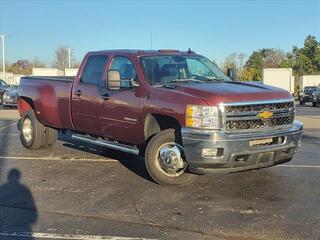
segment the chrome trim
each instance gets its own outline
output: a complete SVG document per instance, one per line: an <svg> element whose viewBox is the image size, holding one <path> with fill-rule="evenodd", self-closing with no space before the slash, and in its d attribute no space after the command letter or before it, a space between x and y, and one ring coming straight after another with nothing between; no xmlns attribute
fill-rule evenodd
<svg viewBox="0 0 320 240"><path fill-rule="evenodd" d="M249 112L244 112L228 113L225 115L228 117L236 117L249 116L249 115L251 116L256 115L260 113L259 111L253 111ZM292 114L293 112L293 115L296 111L295 107L291 108L290 108L283 110L285 109L278 109L272 110L273 114L287 113Z"/></svg>
<svg viewBox="0 0 320 240"><path fill-rule="evenodd" d="M270 100L256 101L240 102L223 103L220 103L224 106L241 106L250 104L254 105L263 104L268 104L281 103L294 101L294 98L289 98L285 99L280 99Z"/></svg>
<svg viewBox="0 0 320 240"><path fill-rule="evenodd" d="M137 155L139 154L139 149L133 146L131 146L119 143L109 141L101 139L96 139L84 136L73 134L71 137L71 138L93 144L106 147L124 152L125 152Z"/></svg>
<svg viewBox="0 0 320 240"><path fill-rule="evenodd" d="M234 121L251 120L257 120L262 119L256 115L260 114L258 113L251 112L249 113L254 113L249 115L235 116L229 116L227 115L228 120ZM273 118L277 118L293 116L294 114L292 112L280 113L281 114L273 112L273 116L269 119ZM240 119L238 118L241 117Z"/></svg>

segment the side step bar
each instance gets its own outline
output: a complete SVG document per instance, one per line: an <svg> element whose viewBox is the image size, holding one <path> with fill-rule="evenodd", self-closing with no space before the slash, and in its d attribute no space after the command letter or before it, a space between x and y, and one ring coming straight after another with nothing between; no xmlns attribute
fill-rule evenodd
<svg viewBox="0 0 320 240"><path fill-rule="evenodd" d="M139 153L139 149L136 147L119 143L114 142L100 139L94 138L87 136L80 135L76 134L74 134L70 137L73 139L78 140L89 143L105 147L117 150L128 153L138 155Z"/></svg>

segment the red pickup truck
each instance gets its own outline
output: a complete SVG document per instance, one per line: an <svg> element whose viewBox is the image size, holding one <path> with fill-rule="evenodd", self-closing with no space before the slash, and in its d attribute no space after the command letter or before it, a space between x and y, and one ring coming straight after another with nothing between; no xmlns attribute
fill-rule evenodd
<svg viewBox="0 0 320 240"><path fill-rule="evenodd" d="M302 124L295 120L295 107L294 100L288 91L258 83L233 81L227 76L212 62L206 58L191 51L184 52L173 50L145 51L141 50L112 50L106 51L89 52L84 58L75 79L39 77L23 77L18 90L18 106L21 117L20 123L21 141L26 148L35 149L52 146L57 139L58 130L71 130L75 139L131 153L144 155L146 167L151 177L160 184L187 184L193 182L198 174L214 172L235 172L266 167L290 161L299 146L303 130Z"/></svg>

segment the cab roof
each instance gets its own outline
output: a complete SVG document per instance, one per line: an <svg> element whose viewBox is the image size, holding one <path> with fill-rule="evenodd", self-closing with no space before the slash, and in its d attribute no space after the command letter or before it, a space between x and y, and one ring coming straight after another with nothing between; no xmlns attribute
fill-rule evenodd
<svg viewBox="0 0 320 240"><path fill-rule="evenodd" d="M118 49L116 50L109 50L95 51L89 52L90 55L99 54L111 54L119 54L135 56L146 56L165 55L169 54L172 55L195 55L195 52L189 49L188 51L182 51L171 49L150 50L128 49Z"/></svg>

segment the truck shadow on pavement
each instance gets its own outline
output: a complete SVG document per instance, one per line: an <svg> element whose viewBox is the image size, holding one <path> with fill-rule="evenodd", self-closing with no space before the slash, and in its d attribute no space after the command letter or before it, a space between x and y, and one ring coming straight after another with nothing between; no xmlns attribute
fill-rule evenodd
<svg viewBox="0 0 320 240"><path fill-rule="evenodd" d="M102 157L107 158L118 160L121 164L134 173L138 176L143 178L153 183L154 182L148 173L144 163L144 159L142 157L123 152L110 149L103 147L97 146L93 144L86 143L79 141L71 139L70 135L66 134L59 134L59 140L64 141L63 146L78 150L97 155Z"/></svg>

